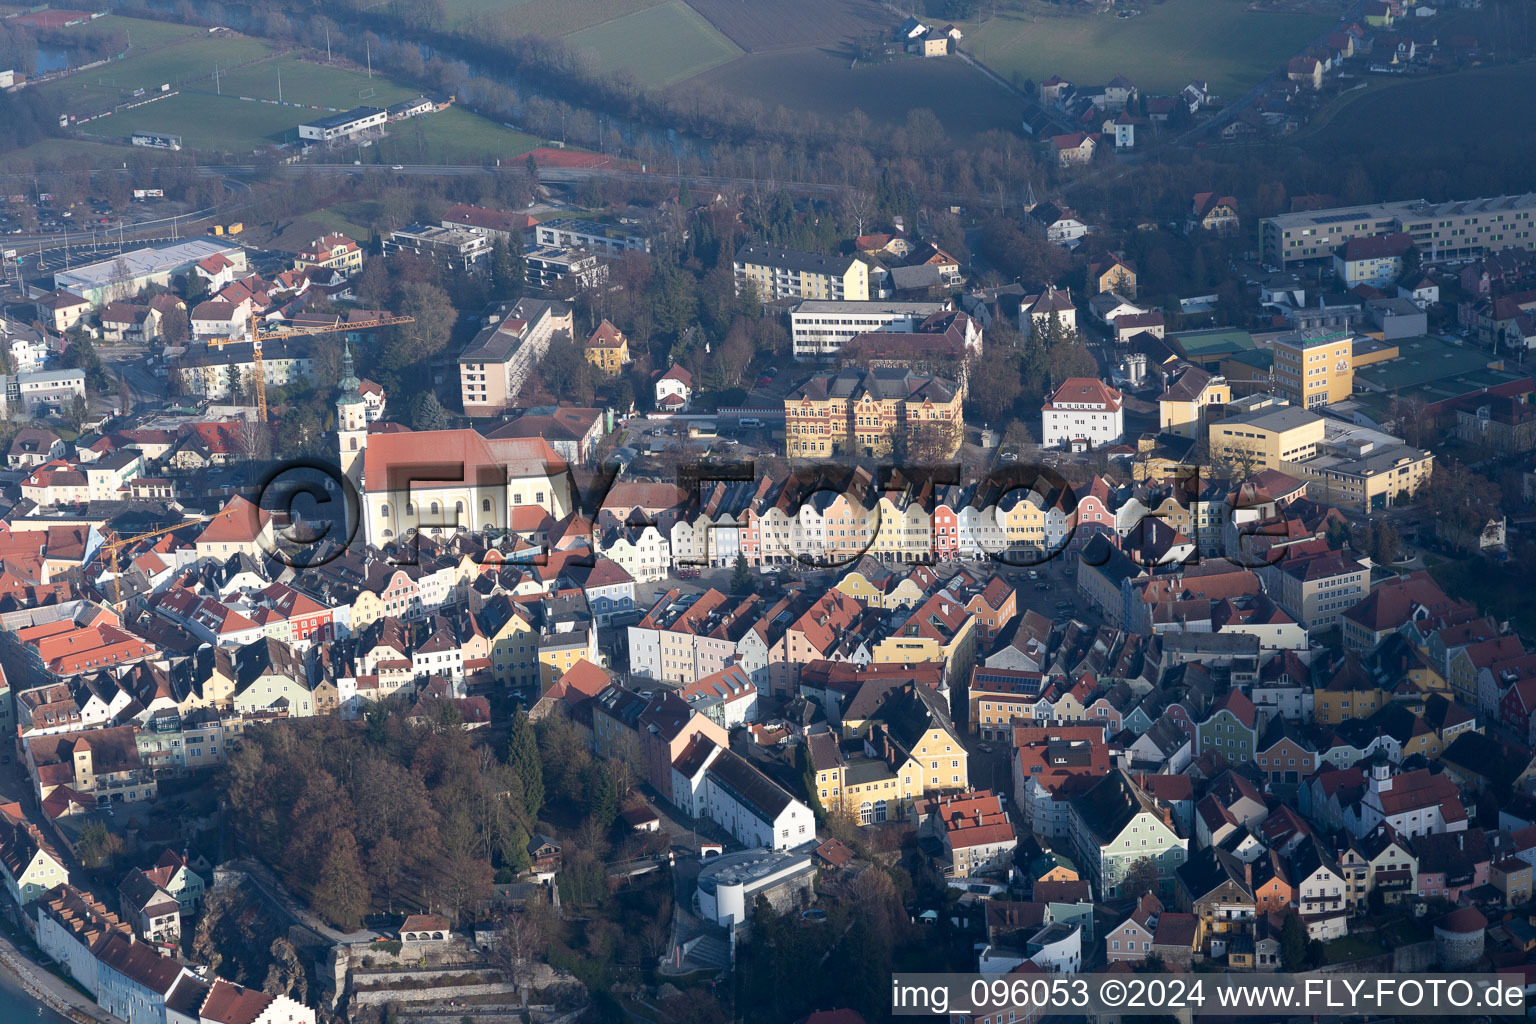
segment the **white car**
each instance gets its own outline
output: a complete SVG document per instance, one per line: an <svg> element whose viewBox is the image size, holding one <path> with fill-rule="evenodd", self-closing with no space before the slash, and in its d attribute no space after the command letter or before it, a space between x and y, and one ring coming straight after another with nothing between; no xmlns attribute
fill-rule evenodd
<svg viewBox="0 0 1536 1024"><path fill-rule="evenodd" d="M396 171L400 171L404 170L403 165L397 164L391 166L391 170Z"/></svg>

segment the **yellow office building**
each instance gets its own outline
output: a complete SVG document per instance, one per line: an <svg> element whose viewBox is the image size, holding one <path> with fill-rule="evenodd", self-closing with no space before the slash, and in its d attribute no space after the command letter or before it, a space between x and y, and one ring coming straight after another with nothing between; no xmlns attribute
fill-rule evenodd
<svg viewBox="0 0 1536 1024"><path fill-rule="evenodd" d="M1294 405L1308 410L1346 400L1352 394L1353 376L1353 337L1350 331L1331 328L1316 328L1292 332L1275 338L1270 345L1274 355L1273 374L1277 390Z"/></svg>
<svg viewBox="0 0 1536 1024"><path fill-rule="evenodd" d="M1325 435L1324 421L1320 416L1304 409L1260 399L1234 403L1237 412L1209 427L1209 446L1211 457L1218 462L1241 467L1246 472L1265 470L1287 471L1286 464L1313 458Z"/></svg>

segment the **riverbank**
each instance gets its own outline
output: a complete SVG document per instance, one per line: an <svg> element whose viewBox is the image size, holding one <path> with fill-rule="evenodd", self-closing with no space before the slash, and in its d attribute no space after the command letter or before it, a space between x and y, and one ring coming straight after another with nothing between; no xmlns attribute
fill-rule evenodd
<svg viewBox="0 0 1536 1024"><path fill-rule="evenodd" d="M117 1018L101 1009L86 995L76 990L23 955L8 935L0 933L0 1021L36 1021L53 1024L122 1024Z"/></svg>

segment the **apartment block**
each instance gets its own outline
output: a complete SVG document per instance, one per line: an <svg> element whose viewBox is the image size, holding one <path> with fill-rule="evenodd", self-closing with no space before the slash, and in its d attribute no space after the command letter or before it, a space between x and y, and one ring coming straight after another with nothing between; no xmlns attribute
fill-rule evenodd
<svg viewBox="0 0 1536 1024"><path fill-rule="evenodd" d="M572 279L578 288L588 288L597 286L607 279L608 267L595 256L586 252L550 247L541 247L526 253L524 257L528 287L550 293L561 280Z"/></svg>
<svg viewBox="0 0 1536 1024"><path fill-rule="evenodd" d="M1427 259L1450 259L1477 255L1506 247L1532 249L1536 218L1536 192L1521 195L1435 203L1417 200L1283 214L1261 220L1261 239L1264 261L1282 269L1291 263L1332 259L1337 249L1354 238L1407 233Z"/></svg>
<svg viewBox="0 0 1536 1024"><path fill-rule="evenodd" d="M490 254L494 245L486 235L458 228L414 225L407 229L392 232L383 242L383 251L386 256L398 253L408 253L443 263L451 269L469 271Z"/></svg>
<svg viewBox="0 0 1536 1024"><path fill-rule="evenodd" d="M869 265L856 256L817 253L785 249L749 243L740 247L734 256L734 272L737 295L742 294L750 285L762 301L791 298L849 301L869 301Z"/></svg>
<svg viewBox="0 0 1536 1024"><path fill-rule="evenodd" d="M648 238L621 225L573 218L562 218L535 225L535 242L539 247L573 248L618 255L627 251L650 252L650 242Z"/></svg>
<svg viewBox="0 0 1536 1024"><path fill-rule="evenodd" d="M558 330L568 335L572 332L572 312L564 304L525 298L481 331L458 357L462 399L465 414L472 417L498 415L513 404L528 373L546 351L550 340Z"/></svg>

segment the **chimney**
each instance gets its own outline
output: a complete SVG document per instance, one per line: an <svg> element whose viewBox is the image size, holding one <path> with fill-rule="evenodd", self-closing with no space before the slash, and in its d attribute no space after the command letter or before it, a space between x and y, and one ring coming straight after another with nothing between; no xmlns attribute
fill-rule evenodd
<svg viewBox="0 0 1536 1024"><path fill-rule="evenodd" d="M1245 885L1251 892L1253 884L1253 870L1251 862L1244 862L1244 879Z"/></svg>

